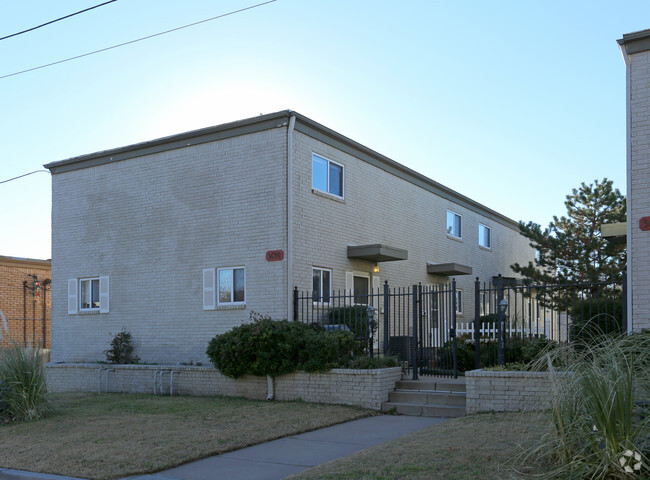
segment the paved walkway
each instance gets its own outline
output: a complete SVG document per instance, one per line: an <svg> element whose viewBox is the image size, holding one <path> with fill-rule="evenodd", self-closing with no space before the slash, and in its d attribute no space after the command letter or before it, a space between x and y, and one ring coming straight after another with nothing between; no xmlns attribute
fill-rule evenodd
<svg viewBox="0 0 650 480"><path fill-rule="evenodd" d="M384 415L366 418L276 440L197 461L154 474L132 477L128 480L280 480L314 466L347 456L358 451L392 440L424 428L441 423L446 419L424 417ZM70 477L32 473L0 468L0 480L77 480Z"/></svg>

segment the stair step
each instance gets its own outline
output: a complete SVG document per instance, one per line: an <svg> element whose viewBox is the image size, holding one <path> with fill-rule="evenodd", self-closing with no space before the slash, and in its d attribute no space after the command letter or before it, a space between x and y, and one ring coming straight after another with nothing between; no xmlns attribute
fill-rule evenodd
<svg viewBox="0 0 650 480"><path fill-rule="evenodd" d="M465 392L465 378L461 379L427 380L401 380L396 383L396 389L400 390L446 391Z"/></svg>
<svg viewBox="0 0 650 480"><path fill-rule="evenodd" d="M428 391L397 390L389 393L389 402L423 404L432 404L445 405L460 406L464 407L466 403L465 394L464 392L454 392Z"/></svg>
<svg viewBox="0 0 650 480"><path fill-rule="evenodd" d="M433 417L450 418L455 418L465 416L465 407L457 406L429 404L405 403L401 402L387 402L382 405L382 412L387 413L393 411L398 414L404 415Z"/></svg>

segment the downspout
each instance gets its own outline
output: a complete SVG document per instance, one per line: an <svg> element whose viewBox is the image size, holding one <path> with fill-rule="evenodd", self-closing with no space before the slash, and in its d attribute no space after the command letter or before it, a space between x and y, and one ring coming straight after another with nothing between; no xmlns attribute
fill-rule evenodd
<svg viewBox="0 0 650 480"><path fill-rule="evenodd" d="M287 134L287 233L287 250L286 254L287 262L287 318L290 322L293 318L293 197L294 193L293 189L294 171L293 165L294 157L294 141L295 115L291 114ZM268 379L268 384L272 387L273 381Z"/></svg>
<svg viewBox="0 0 650 480"><path fill-rule="evenodd" d="M631 196L632 180L631 175L632 169L631 126L631 61L625 44L621 43L619 44L626 68L626 170L627 194L626 213L627 219L626 223L627 273L627 333L630 334L633 330L633 325L634 313L632 309L632 303L634 285L632 281L633 264L631 260L632 254L632 218L629 200Z"/></svg>

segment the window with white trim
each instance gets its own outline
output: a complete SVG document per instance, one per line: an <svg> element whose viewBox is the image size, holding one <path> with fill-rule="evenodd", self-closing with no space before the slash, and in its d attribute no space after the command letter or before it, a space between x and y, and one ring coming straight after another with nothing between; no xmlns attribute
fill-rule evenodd
<svg viewBox="0 0 650 480"><path fill-rule="evenodd" d="M491 248L491 228L485 225L479 223L479 230L478 235L479 241L479 246L489 249Z"/></svg>
<svg viewBox="0 0 650 480"><path fill-rule="evenodd" d="M456 289L455 294L456 292L456 314L458 314L462 315L463 313L463 290L459 289Z"/></svg>
<svg viewBox="0 0 650 480"><path fill-rule="evenodd" d="M68 314L87 313L109 313L109 276L100 276L98 277L72 278L68 280Z"/></svg>
<svg viewBox="0 0 650 480"><path fill-rule="evenodd" d="M331 282L332 276L331 271L332 270L318 267L313 267L312 271L313 283L313 287L312 296L313 302L318 303L329 304L331 295Z"/></svg>
<svg viewBox="0 0 650 480"><path fill-rule="evenodd" d="M245 304L245 267L229 267L227 268L217 268L217 299L218 305L230 305Z"/></svg>
<svg viewBox="0 0 650 480"><path fill-rule="evenodd" d="M343 198L344 176L344 166L316 154L312 154L312 188L324 192Z"/></svg>
<svg viewBox="0 0 650 480"><path fill-rule="evenodd" d="M453 211L447 210L447 234L454 237L462 238L461 220L462 220L461 216Z"/></svg>

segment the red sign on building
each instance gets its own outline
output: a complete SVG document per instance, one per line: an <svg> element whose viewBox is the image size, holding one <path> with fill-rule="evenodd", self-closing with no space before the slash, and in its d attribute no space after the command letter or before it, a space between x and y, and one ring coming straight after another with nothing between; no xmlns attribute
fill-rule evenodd
<svg viewBox="0 0 650 480"><path fill-rule="evenodd" d="M641 218L639 224L641 230L644 231L649 231L650 229L650 217L648 216Z"/></svg>
<svg viewBox="0 0 650 480"><path fill-rule="evenodd" d="M284 254L283 250L272 250L266 252L266 260L269 261L279 261L283 260L284 256Z"/></svg>

